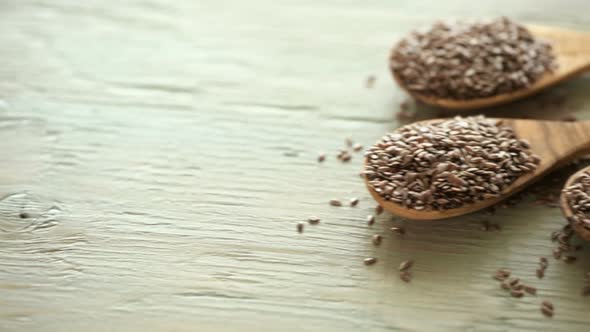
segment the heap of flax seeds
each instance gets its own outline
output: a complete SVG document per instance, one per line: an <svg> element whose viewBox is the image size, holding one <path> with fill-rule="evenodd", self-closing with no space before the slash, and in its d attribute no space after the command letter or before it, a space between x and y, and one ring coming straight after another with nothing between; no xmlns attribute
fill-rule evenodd
<svg viewBox="0 0 590 332"><path fill-rule="evenodd" d="M590 172L584 172L575 179L572 184L562 190L566 199L566 201L572 212L571 221L576 223L590 230Z"/></svg>
<svg viewBox="0 0 590 332"><path fill-rule="evenodd" d="M463 118L459 117L424 124L418 123L400 127L396 132L386 135L366 152L366 164L363 174L374 191L387 200L417 210L442 210L455 208L484 199L496 197L519 177L534 170L540 161L539 157L532 154L528 143L516 137L511 127L503 124L499 121L478 116Z"/></svg>
<svg viewBox="0 0 590 332"><path fill-rule="evenodd" d="M535 39L526 28L505 18L499 18L489 22L479 22L471 24L447 24L439 22L424 33L415 32L395 45L390 57L390 67L397 80L409 91L430 96L455 99L468 99L492 96L525 88L531 85L545 73L553 71L556 66L551 46L547 43Z"/></svg>

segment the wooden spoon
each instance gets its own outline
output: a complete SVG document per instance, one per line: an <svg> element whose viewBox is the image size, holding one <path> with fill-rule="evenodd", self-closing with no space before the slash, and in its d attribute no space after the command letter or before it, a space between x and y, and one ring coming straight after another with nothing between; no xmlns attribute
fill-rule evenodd
<svg viewBox="0 0 590 332"><path fill-rule="evenodd" d="M545 74L531 86L525 89L509 93L488 97L465 100L445 99L418 94L410 91L406 89L409 94L426 104L439 107L455 110L467 110L488 107L507 103L539 92L544 89L582 73L590 69L590 32L582 32L559 28L529 25L527 27L535 37L550 42L553 47L558 67L555 72ZM405 89L404 85L398 77L394 74L395 79L400 86Z"/></svg>
<svg viewBox="0 0 590 332"><path fill-rule="evenodd" d="M499 196L463 206L459 208L439 211L435 210L414 210L393 202L384 200L369 184L365 176L365 182L369 191L376 201L386 210L396 215L410 219L423 220L444 219L477 211L493 205L519 191L544 176L551 170L569 162L579 156L590 151L590 121L570 122L512 119L494 119L502 120L504 124L511 126L518 138L527 140L530 144L532 152L541 158L541 162L534 171L523 175L512 184L504 189ZM419 123L440 121L440 119L423 121Z"/></svg>
<svg viewBox="0 0 590 332"><path fill-rule="evenodd" d="M578 234L582 238L586 240L590 241L590 230L582 225L573 221L572 217L573 213L570 207L567 203L565 195L562 193L560 198L560 202L561 208L564 214L570 223L572 227ZM590 166L577 172L570 177L567 181L564 188L570 186L574 180L585 172L590 171Z"/></svg>

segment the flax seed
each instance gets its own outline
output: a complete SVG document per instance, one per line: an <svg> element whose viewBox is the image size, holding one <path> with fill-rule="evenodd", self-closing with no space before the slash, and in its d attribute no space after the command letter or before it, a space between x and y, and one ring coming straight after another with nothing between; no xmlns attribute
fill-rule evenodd
<svg viewBox="0 0 590 332"><path fill-rule="evenodd" d="M367 218L367 223L369 226L373 225L375 221L375 217L372 215L368 215Z"/></svg>
<svg viewBox="0 0 590 332"><path fill-rule="evenodd" d="M355 207L359 202L359 199L357 198L352 198L350 201L350 205L351 207Z"/></svg>
<svg viewBox="0 0 590 332"><path fill-rule="evenodd" d="M405 229L401 227L391 227L390 230L391 231L398 234L403 235L405 234Z"/></svg>
<svg viewBox="0 0 590 332"><path fill-rule="evenodd" d="M406 260L401 263L400 263L399 267L399 271L405 271L409 269L413 266L413 260Z"/></svg>
<svg viewBox="0 0 590 332"><path fill-rule="evenodd" d="M297 224L297 231L300 233L302 233L304 229L304 224L300 222L300 223Z"/></svg>
<svg viewBox="0 0 590 332"><path fill-rule="evenodd" d="M518 284L516 285L515 285L511 288L514 290L524 290L525 286L522 284Z"/></svg>
<svg viewBox="0 0 590 332"><path fill-rule="evenodd" d="M506 18L499 18L488 22L484 21L469 24L461 23L451 24L438 22L425 32L415 32L400 41L394 48L390 56L390 68L397 81L401 82L406 89L413 93L434 97L459 100L486 97L518 90L528 87L538 80L543 74L553 71L556 67L555 57L550 44L537 40L526 27L513 22Z"/></svg>
<svg viewBox="0 0 590 332"><path fill-rule="evenodd" d="M498 274L496 274L492 277L495 279L499 281L503 281L507 278L505 276Z"/></svg>
<svg viewBox="0 0 590 332"><path fill-rule="evenodd" d="M412 275L410 271L403 271L401 272L400 273L400 279L405 282L408 283L411 281L412 277Z"/></svg>
<svg viewBox="0 0 590 332"><path fill-rule="evenodd" d="M554 310L554 306L553 305L550 301L545 300L542 302L542 306L545 307L550 308L548 309Z"/></svg>
<svg viewBox="0 0 590 332"><path fill-rule="evenodd" d="M562 190L563 195L565 198L566 203L570 208L573 215L569 218L570 223L565 226L569 227L564 227L562 235L559 236L564 238L560 243L568 243L572 233L570 224L575 224L582 228L583 228L590 232L590 171L585 171L574 178L571 182L571 184Z"/></svg>
<svg viewBox="0 0 590 332"><path fill-rule="evenodd" d="M363 146L361 144L357 143L355 145L354 143L353 150L353 151L358 152L362 150Z"/></svg>
<svg viewBox="0 0 590 332"><path fill-rule="evenodd" d="M329 202L330 205L333 206L338 207L342 206L342 204L340 200L335 199L331 199Z"/></svg>
<svg viewBox="0 0 590 332"><path fill-rule="evenodd" d="M19 216L21 219L25 219L30 218L30 215L29 214L25 212L21 212L19 215Z"/></svg>
<svg viewBox="0 0 590 332"><path fill-rule="evenodd" d="M318 224L320 222L320 218L319 218L315 216L309 216L307 220L309 224L314 225Z"/></svg>
<svg viewBox="0 0 590 332"><path fill-rule="evenodd" d="M499 269L497 272L497 274L499 274L505 277L509 277L511 275L511 271L509 269L505 269L505 268L503 269Z"/></svg>
<svg viewBox="0 0 590 332"><path fill-rule="evenodd" d="M368 266L371 265L375 264L377 262L377 258L371 257L369 258L365 258L364 260L364 264Z"/></svg>
<svg viewBox="0 0 590 332"><path fill-rule="evenodd" d="M326 157L326 155L324 154L320 154L317 159L318 162L321 163L325 161Z"/></svg>
<svg viewBox="0 0 590 332"><path fill-rule="evenodd" d="M569 256L565 256L561 259L565 262L568 263L572 263L576 261L578 259L574 256L573 256L567 255Z"/></svg>
<svg viewBox="0 0 590 332"><path fill-rule="evenodd" d="M517 285L520 281L520 279L518 278L513 278L511 279L510 279L509 283L511 287L513 287Z"/></svg>
<svg viewBox="0 0 590 332"><path fill-rule="evenodd" d="M377 234L376 234L372 236L372 240L373 244L377 246L381 244L382 240L382 236Z"/></svg>
<svg viewBox="0 0 590 332"><path fill-rule="evenodd" d="M551 317L555 314L554 313L553 309L550 308L545 306L541 306L541 312L547 317Z"/></svg>
<svg viewBox="0 0 590 332"><path fill-rule="evenodd" d="M514 290L514 289L510 291L511 296L518 298L519 298L523 297L525 293L523 292L525 291L519 290Z"/></svg>
<svg viewBox="0 0 590 332"><path fill-rule="evenodd" d="M544 277L545 271L545 270L541 268L537 268L539 269L536 269L536 276L540 279Z"/></svg>
<svg viewBox="0 0 590 332"><path fill-rule="evenodd" d="M384 137L366 152L365 178L369 186L385 200L419 211L445 210L458 208L466 204L472 204L486 197L496 197L508 186L524 174L533 171L539 161L514 133L511 127L480 116L464 118L459 117L449 120L442 120L425 124L420 123L407 125ZM486 163L497 165L497 169L491 170L485 167ZM485 161L471 165L472 159ZM496 230L500 230L500 225L491 227ZM519 167L527 164L525 168Z"/></svg>
<svg viewBox="0 0 590 332"><path fill-rule="evenodd" d="M532 295L536 295L537 289L535 287L527 285L524 286L524 290L527 294L528 293Z"/></svg>

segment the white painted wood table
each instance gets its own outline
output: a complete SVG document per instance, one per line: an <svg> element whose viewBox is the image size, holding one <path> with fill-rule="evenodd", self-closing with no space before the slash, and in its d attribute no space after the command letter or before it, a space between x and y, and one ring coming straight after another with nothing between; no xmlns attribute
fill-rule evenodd
<svg viewBox="0 0 590 332"><path fill-rule="evenodd" d="M530 197L512 208L501 209L493 216L479 214L438 222L408 222L383 213L372 228L364 220L374 206L359 177L360 153L348 165L337 162L334 157L348 135L366 146L400 124L395 115L406 95L393 84L387 69L387 54L394 41L410 30L443 19L507 15L519 21L590 30L588 1L339 1L283 0L153 1L1 0L0 13L0 331L589 331L590 297L580 296L584 274L590 271L590 245L575 254L579 261L569 265L552 259L544 279L534 277L539 256L551 256L550 233L565 223L559 209L538 205ZM559 118L569 114L590 119L590 77L582 77L525 101L486 112L490 115ZM539 288L537 297L510 298L490 276L500 267L512 268L514 274ZM408 285L398 278L397 265L407 258L415 259L414 278ZM330 207L329 199L360 197L359 207ZM323 220L298 235L294 225L313 214ZM552 320L541 315L538 305L544 298L555 303L556 313ZM483 219L502 225L502 232L485 232L480 229ZM439 111L413 106L419 119L434 117ZM403 224L408 232L403 238L389 233L389 227ZM383 245L374 248L369 239L376 233L384 235ZM367 75L377 76L374 89L363 86ZM376 266L363 266L364 257L378 257ZM319 152L329 153L325 164L315 162Z"/></svg>

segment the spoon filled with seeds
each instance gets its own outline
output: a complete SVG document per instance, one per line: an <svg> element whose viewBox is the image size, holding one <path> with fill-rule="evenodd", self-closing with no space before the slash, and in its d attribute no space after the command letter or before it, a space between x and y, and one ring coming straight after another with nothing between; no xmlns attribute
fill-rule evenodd
<svg viewBox="0 0 590 332"><path fill-rule="evenodd" d="M428 120L400 127L395 132L385 135L365 152L365 165L362 174L370 193L385 210L405 218L427 220L448 218L469 213L491 206L519 191L561 165L590 150L590 121L567 122L476 117Z"/></svg>
<svg viewBox="0 0 590 332"><path fill-rule="evenodd" d="M590 241L590 167L587 167L573 174L567 181L561 195L560 204L563 212L572 227L578 234L583 239Z"/></svg>
<svg viewBox="0 0 590 332"><path fill-rule="evenodd" d="M470 24L460 23L455 24L437 23L425 32L415 32L398 42L394 47L390 56L390 68L395 79L399 85L420 101L430 105L457 110L469 110L502 104L531 95L590 69L590 32L583 32L551 27L520 25L506 18L501 18L490 21L481 21Z"/></svg>

